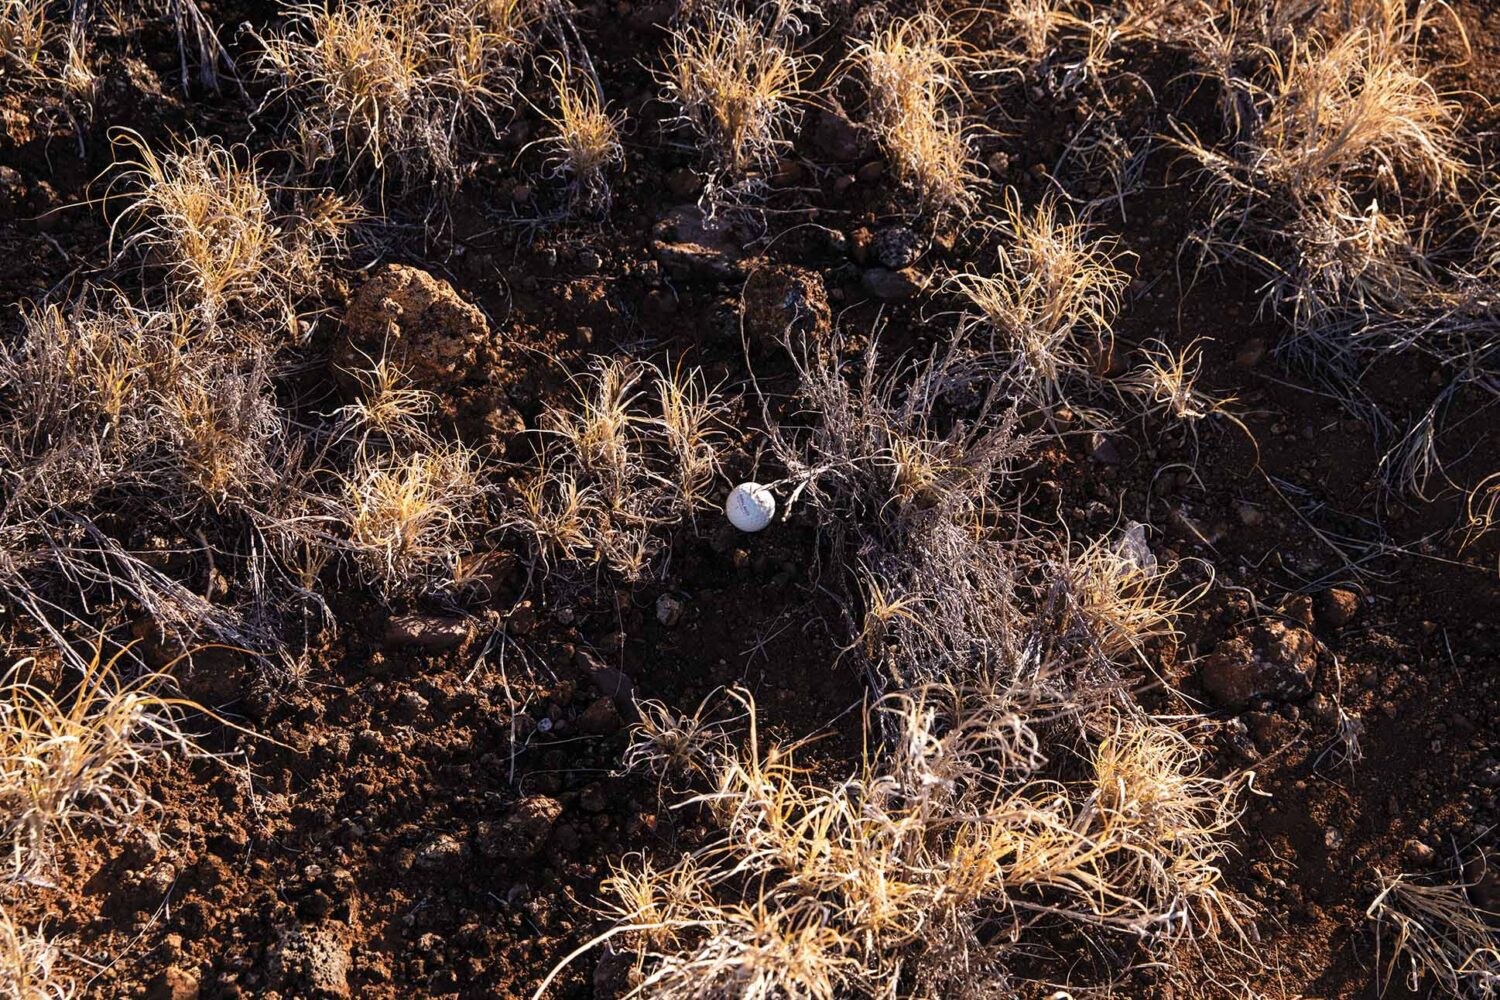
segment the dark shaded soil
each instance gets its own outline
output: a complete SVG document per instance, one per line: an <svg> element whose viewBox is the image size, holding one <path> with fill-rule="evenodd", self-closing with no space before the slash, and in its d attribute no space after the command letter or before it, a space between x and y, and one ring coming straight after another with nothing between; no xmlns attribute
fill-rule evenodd
<svg viewBox="0 0 1500 1000"><path fill-rule="evenodd" d="M652 781L616 775L625 740L618 673L642 696L689 709L718 686L746 684L776 733L825 734L816 751L834 770L859 757L862 680L839 656L846 623L821 583L817 534L796 518L759 536L726 535L713 523L679 533L666 579L646 588L540 585L515 572L489 601L469 604L461 643L438 654L388 640L388 613L359 595L343 595L304 677L271 689L246 680L207 702L268 739L249 739L203 718L204 745L250 767L247 781L214 760L153 762L149 782L162 807L161 838L86 835L30 916L67 939L95 997L204 997L319 996L319 978L346 961L350 996L527 997L554 962L599 930L587 907L611 862L630 850L680 851L705 835L692 811L673 811ZM1186 990L1139 972L1120 988L1126 996L1216 996L1243 987L1266 997L1374 995L1380 983L1366 910L1379 871L1471 878L1481 904L1500 906L1500 875L1483 864L1499 847L1500 729L1494 721L1500 629L1496 541L1461 551L1453 495L1413 506L1382 496L1375 479L1381 444L1300 372L1283 369L1271 353L1284 328L1261 310L1257 278L1230 268L1197 274L1181 246L1195 223L1198 193L1166 148L1149 158L1140 190L1095 218L1137 256L1118 335L1122 351L1155 337L1177 346L1208 336L1203 387L1236 399L1250 437L1226 423L1192 438L1131 424L1101 449L1085 433L1067 437L1032 470L1034 504L1083 539L1138 519L1197 576L1211 564L1216 581L1188 618L1180 648L1164 651L1163 673L1193 695L1203 694L1193 662L1252 620L1319 613L1311 628L1326 647L1310 692L1214 713L1238 720L1220 741L1222 768L1254 767L1257 777L1228 877L1259 913L1256 953L1275 973L1226 954L1215 979ZM689 151L669 140L646 68L659 52L664 5L584 6L577 21L609 93L631 116L628 162L607 222L541 226L547 195L518 154L537 122L522 116L479 166L433 237L399 225L380 235L384 256L425 266L483 309L505 343L509 399L528 424L594 352L689 360L738 387L749 359L767 387L789 374L766 344L741 342L742 277L678 270L652 247L660 219L695 199ZM105 128L126 125L154 139L188 128L248 141L245 98L180 93L174 37L158 23L101 43L105 88L80 160L72 134L42 129L11 101L0 149L0 300L61 298L105 272L108 229L89 199L110 156ZM854 343L878 330L890 350L919 345L937 307L924 299L878 302L863 278L869 236L900 222L901 194L857 142L847 163L809 126L771 200L770 230L748 236L746 270L791 264L820 274L836 321ZM1078 115L1012 88L990 115L1001 180L1038 199ZM1471 484L1498 465L1496 414L1461 398L1445 446L1454 480ZM1168 112L1211 115L1168 53L1142 49L1130 56L1157 88L1131 126L1149 131ZM1455 81L1476 94L1494 93L1500 66L1500 14L1461 3L1476 56ZM1427 407L1436 373L1406 365L1373 373L1367 389L1398 422ZM555 996L595 996L592 955L560 977ZM962 247L943 234L914 265L925 274L962 261ZM1353 619L1339 626L1320 610L1335 586L1359 596ZM1337 703L1360 720L1359 757L1339 737ZM1485 134L1496 116L1476 95L1466 128ZM664 626L655 611L663 593L683 602L682 619ZM265 18L264 9L210 11L223 24ZM731 472L751 473L754 441L747 437ZM316 391L337 394L324 367Z"/></svg>

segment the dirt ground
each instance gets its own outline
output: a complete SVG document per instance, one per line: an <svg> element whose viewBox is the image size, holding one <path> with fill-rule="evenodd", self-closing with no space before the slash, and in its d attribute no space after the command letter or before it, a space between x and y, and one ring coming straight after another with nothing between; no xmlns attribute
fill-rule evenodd
<svg viewBox="0 0 1500 1000"><path fill-rule="evenodd" d="M817 532L796 516L755 537L723 532L714 521L679 531L666 579L642 588L545 584L513 569L454 626L452 608L406 608L453 631L426 649L388 611L358 592L334 596L337 627L323 630L306 676L273 685L234 655L195 670L187 692L260 737L198 718L204 747L248 767L248 778L216 759L152 761L148 785L161 806L160 837L83 833L55 887L33 894L32 918L63 939L91 997L522 997L601 925L588 907L611 861L632 850L676 852L704 838L703 820L645 779L618 775L629 706L620 686L683 708L733 682L753 689L769 726L789 737L823 733L817 752L832 770L859 758L862 679L839 657L846 623L819 583ZM1256 771L1228 879L1257 910L1255 962L1226 953L1194 987L1139 969L1112 986L1118 997L1375 997L1383 983L1367 909L1380 873L1417 872L1473 881L1480 904L1500 908L1497 793L1500 789L1500 601L1495 540L1461 550L1453 495L1421 504L1383 495L1376 481L1379 447L1366 428L1273 353L1284 328L1262 309L1258 278L1231 266L1196 273L1183 242L1199 219L1201 191L1170 147L1149 155L1136 192L1093 217L1136 255L1117 335L1123 351L1156 336L1177 347L1207 337L1203 387L1234 398L1249 435L1226 424L1192 440L1129 424L1106 441L1068 435L1029 471L1031 505L1083 537L1135 519L1211 588L1185 620L1182 643L1162 652L1162 674L1226 720L1217 766ZM873 235L902 224L902 197L867 144L822 127L814 108L771 198L769 231L738 239L745 259L726 277L673 258L666 221L697 197L690 152L672 141L646 65L660 49L666 5L620 1L582 5L576 21L610 95L633 124L608 221L542 226L525 146L538 124L523 108L425 238L418 207L386 205L396 223L360 251L346 288L383 259L417 265L450 282L497 330L507 400L528 425L593 353L620 353L703 365L712 380L743 386L749 362L768 387L790 374L775 351L741 335L749 273L792 264L819 274L841 329L917 346L936 306L921 297L879 300L863 278ZM0 301L58 299L106 270L108 221L88 202L111 155L106 129L125 125L154 140L189 129L259 146L269 139L247 125L256 94L182 94L172 27L165 18L100 43L104 89L81 158L71 132L43 129L12 101L0 141ZM1300 697L1225 709L1194 666L1245 622L1280 612L1307 623L1326 648L1314 690ZM988 109L990 162L1025 200L1040 196L1083 112L1011 88L1006 106ZM1470 92L1465 129L1490 148L1500 67L1500 11L1459 3L1475 56L1450 82ZM1169 52L1139 45L1129 56L1156 96L1139 95L1138 128L1213 112ZM1496 465L1500 421L1476 399L1457 401L1444 445L1455 480ZM1386 412L1406 416L1427 407L1436 375L1405 361L1366 383ZM607 996L608 962L587 955L552 987L555 997ZM234 53L249 44L233 27L269 18L265 4L207 6ZM454 399L451 415L459 432L522 448ZM926 274L962 262L939 235L914 265ZM757 463L751 415L731 473L750 478ZM1358 756L1339 737L1337 703L1359 720ZM306 376L313 394L338 395L326 358ZM848 5L835 5L817 45L833 51ZM338 291L310 356L338 330ZM680 618L657 614L663 596L681 604ZM1353 607L1333 607L1335 588L1354 594Z"/></svg>

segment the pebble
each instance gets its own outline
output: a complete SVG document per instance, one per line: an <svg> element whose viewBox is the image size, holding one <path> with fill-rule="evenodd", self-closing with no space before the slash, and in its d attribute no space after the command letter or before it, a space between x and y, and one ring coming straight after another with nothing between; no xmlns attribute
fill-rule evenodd
<svg viewBox="0 0 1500 1000"><path fill-rule="evenodd" d="M862 271L862 282L866 290L876 298L886 301L895 301L909 298L921 291L926 286L926 279L912 268L896 270L882 267L873 267Z"/></svg>
<svg viewBox="0 0 1500 1000"><path fill-rule="evenodd" d="M388 620L384 638L385 646L415 645L429 652L437 652L459 647L470 635L470 625L468 621L458 617L423 614L397 615Z"/></svg>
<svg viewBox="0 0 1500 1000"><path fill-rule="evenodd" d="M1095 432L1091 438L1090 459L1105 465L1119 465L1121 457L1117 448L1107 436L1100 432Z"/></svg>
<svg viewBox="0 0 1500 1000"><path fill-rule="evenodd" d="M680 620L684 610L684 602L669 594L661 594L656 601L656 617L661 624L667 627L674 627Z"/></svg>
<svg viewBox="0 0 1500 1000"><path fill-rule="evenodd" d="M1357 615L1360 608L1360 601L1357 593L1347 588L1331 588L1320 593L1315 601L1317 619L1323 625L1334 628L1340 628L1352 622Z"/></svg>

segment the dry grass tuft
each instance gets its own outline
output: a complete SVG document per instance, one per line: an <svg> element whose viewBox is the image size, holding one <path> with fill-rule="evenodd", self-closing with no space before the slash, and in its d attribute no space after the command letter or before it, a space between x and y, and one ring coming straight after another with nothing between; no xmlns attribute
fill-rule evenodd
<svg viewBox="0 0 1500 1000"><path fill-rule="evenodd" d="M1383 968L1387 982L1400 966L1406 967L1405 983L1412 992L1419 992L1424 982L1451 997L1491 998L1500 982L1500 949L1496 945L1500 916L1475 906L1467 896L1468 885L1427 885L1411 881L1407 875L1388 876L1378 873L1381 889L1365 913L1375 924L1380 941L1389 943L1390 955Z"/></svg>
<svg viewBox="0 0 1500 1000"><path fill-rule="evenodd" d="M541 420L542 447L534 466L520 477L506 522L530 541L537 558L547 565L557 562L604 565L631 582L648 577L662 550L658 530L681 522L718 503L719 467L718 452L727 404L696 369L665 371L643 363L612 359L599 361L592 372L575 379L575 401L569 406L549 408Z"/></svg>
<svg viewBox="0 0 1500 1000"><path fill-rule="evenodd" d="M1143 662L1146 658L1145 646L1149 641L1175 635L1174 623L1184 610L1207 590L1206 583L1181 594L1173 594L1167 586L1177 567L1159 564L1147 546L1142 525L1132 524L1116 541L1095 540L1074 556L1053 562L1054 592L1060 603L1056 631L1073 649L1085 651L1107 663L1129 653Z"/></svg>
<svg viewBox="0 0 1500 1000"><path fill-rule="evenodd" d="M272 205L273 190L260 179L256 162L242 147L225 147L209 139L190 140L165 153L154 152L138 134L120 132L116 143L133 158L117 161L112 192L127 202L114 224L115 233L126 229L124 246L164 269L173 305L200 310L202 324L211 328L231 319L278 319L292 336L297 332L296 304L314 290L324 255L339 245L345 229L358 215L339 197L325 194L283 216Z"/></svg>
<svg viewBox="0 0 1500 1000"><path fill-rule="evenodd" d="M0 995L10 1000L69 1000L76 995L76 984L52 970L59 954L56 945L39 933L33 932L15 923L4 907L0 905Z"/></svg>
<svg viewBox="0 0 1500 1000"><path fill-rule="evenodd" d="M681 117L708 152L712 166L706 194L712 202L718 193L728 197L736 187L752 190L758 187L751 171L768 172L787 147L800 119L801 85L813 68L810 59L793 48L797 27L780 4L770 3L748 11L734 4L704 6L671 32L665 67L656 73L667 98L680 109Z"/></svg>
<svg viewBox="0 0 1500 1000"><path fill-rule="evenodd" d="M968 93L962 72L968 58L950 27L935 15L927 14L895 20L855 47L851 59L863 77L868 92L870 125L886 152L897 178L915 192L924 211L935 217L969 214L977 204L976 184L978 180L972 140L973 127L966 121L961 108Z"/></svg>
<svg viewBox="0 0 1500 1000"><path fill-rule="evenodd" d="M1228 410L1237 400L1233 397L1217 399L1198 389L1196 385L1202 365L1202 353L1195 340L1180 352L1175 352L1165 343L1158 341L1141 348L1142 364L1119 381L1124 391L1136 397L1145 413L1172 421L1194 431L1198 422L1206 418L1220 415L1239 423Z"/></svg>
<svg viewBox="0 0 1500 1000"><path fill-rule="evenodd" d="M261 38L261 68L278 80L278 97L286 103L293 148L307 170L333 163L394 174L409 185L432 179L455 184L463 164L463 145L480 126L492 128L511 100L519 62L546 10L533 0L398 0L392 3L364 1L342 4L305 3L286 6L286 26Z"/></svg>
<svg viewBox="0 0 1500 1000"><path fill-rule="evenodd" d="M101 644L88 663L78 684L60 701L22 677L25 661L11 668L0 686L0 803L4 820L0 833L11 854L11 879L24 878L44 869L53 859L58 842L71 835L80 822L110 829L138 825L154 805L137 777L147 758L170 749L194 753L194 744L181 730L182 715L192 703L155 693L165 682L164 674L149 674L124 683L118 674L125 650L106 658Z"/></svg>
<svg viewBox="0 0 1500 1000"><path fill-rule="evenodd" d="M388 454L363 451L356 457L354 467L343 479L344 491L332 500L337 516L347 534L346 546L366 576L387 596L424 591L454 580L465 542L477 522L477 506L486 493L478 478L478 457L463 445L439 445L434 442L418 450Z"/></svg>
<svg viewBox="0 0 1500 1000"><path fill-rule="evenodd" d="M690 801L707 808L721 832L715 842L666 870L632 858L606 883L614 927L603 936L634 953L641 977L630 996L701 997L704 984L756 996L893 996L913 974L939 986L947 968L986 968L1041 921L1068 921L1092 934L1118 934L1167 944L1236 933L1243 914L1219 886L1220 837L1234 821L1236 784L1207 777L1182 734L1150 719L1114 723L1095 746L1093 780L1074 784L1037 778L1033 734L1003 690L934 685L877 701L873 713L902 738L849 778L824 783L796 761L797 745L762 744L749 694L731 692L749 715L744 747L711 754L707 790ZM980 945L980 922L999 922L997 945Z"/></svg>
<svg viewBox="0 0 1500 1000"><path fill-rule="evenodd" d="M1008 199L996 228L998 243L995 266L988 275L972 271L952 275L948 283L976 310L964 318L969 331L985 330L991 335L990 346L1011 359L1009 378L1034 404L1047 408L1068 404L1077 386L1095 384L1108 366L1113 346L1112 324L1129 277L1120 267L1113 238L1093 238L1087 225L1047 199L1028 213L1014 197Z"/></svg>
<svg viewBox="0 0 1500 1000"><path fill-rule="evenodd" d="M549 174L567 180L571 201L586 210L605 210L610 203L609 171L624 162L624 149L620 139L620 128L624 113L611 113L605 103L597 77L592 72L580 73L565 62L554 62L550 73L554 110L543 115L553 134L540 142L549 154Z"/></svg>

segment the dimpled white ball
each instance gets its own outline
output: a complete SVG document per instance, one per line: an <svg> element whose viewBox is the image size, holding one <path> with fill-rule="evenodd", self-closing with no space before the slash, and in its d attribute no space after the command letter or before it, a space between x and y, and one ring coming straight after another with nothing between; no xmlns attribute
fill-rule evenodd
<svg viewBox="0 0 1500 1000"><path fill-rule="evenodd" d="M757 532L768 526L776 510L776 500L768 488L753 482L746 482L735 487L729 495L725 505L725 513L732 525L743 532Z"/></svg>

